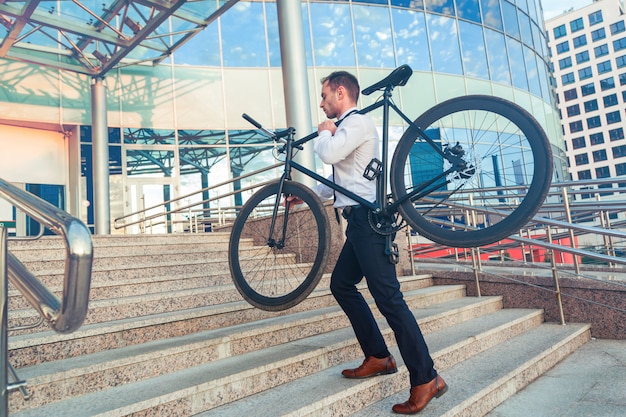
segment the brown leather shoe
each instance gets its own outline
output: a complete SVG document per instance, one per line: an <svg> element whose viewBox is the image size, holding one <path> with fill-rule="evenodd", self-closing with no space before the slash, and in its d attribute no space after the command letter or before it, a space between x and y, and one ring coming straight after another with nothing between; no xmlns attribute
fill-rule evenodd
<svg viewBox="0 0 626 417"><path fill-rule="evenodd" d="M428 383L412 387L411 387L409 400L403 403L394 405L392 409L395 413L404 414L415 414L422 410L430 401L433 397L438 398L442 396L448 389L448 387L444 380L438 375Z"/></svg>
<svg viewBox="0 0 626 417"><path fill-rule="evenodd" d="M342 375L347 378L355 379L366 378L379 375L390 374L398 372L395 360L391 354L388 357L380 359L376 358L373 356L367 357L362 364L358 368L342 370Z"/></svg>

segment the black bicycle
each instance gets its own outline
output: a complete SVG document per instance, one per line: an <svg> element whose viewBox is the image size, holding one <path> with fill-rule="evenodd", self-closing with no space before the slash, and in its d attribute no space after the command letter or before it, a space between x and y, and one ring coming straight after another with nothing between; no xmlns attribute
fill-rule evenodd
<svg viewBox="0 0 626 417"><path fill-rule="evenodd" d="M542 128L529 113L517 105L501 98L481 95L462 96L438 104L413 121L392 102L392 89L406 84L412 73L410 66L404 65L397 68L384 79L362 91L365 96L381 91L381 99L359 112L364 114L382 107L382 160L373 159L363 175L377 184L377 201L370 202L295 162L292 157L304 144L317 136L316 132L296 141L293 127L279 132L269 132L247 114L242 116L282 145L278 151L285 155L284 171L280 178L256 191L240 210L232 228L229 247L230 268L235 285L244 298L253 305L264 310L277 311L295 306L312 292L322 276L330 248L330 224L321 200L310 188L291 179L293 168L347 196L369 210L369 222L373 230L388 237L386 251L393 262L399 253L392 237L406 222L419 234L435 242L452 247L477 247L492 243L518 232L540 208L550 187L553 166L549 142ZM390 108L406 122L408 127L400 139L388 166L389 118ZM291 195L303 203L295 205L287 201ZM388 181L392 190L388 194Z"/></svg>

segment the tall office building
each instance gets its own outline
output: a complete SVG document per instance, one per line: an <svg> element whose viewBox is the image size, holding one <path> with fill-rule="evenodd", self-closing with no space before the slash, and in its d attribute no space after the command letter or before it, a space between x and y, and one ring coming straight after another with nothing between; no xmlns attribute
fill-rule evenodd
<svg viewBox="0 0 626 417"><path fill-rule="evenodd" d="M570 167L571 179L578 180L608 178L626 174L626 142L624 130L626 122L626 32L624 8L620 0L601 0L575 11L571 11L546 21L546 30L553 65L558 105L561 115L566 151Z"/></svg>
<svg viewBox="0 0 626 417"><path fill-rule="evenodd" d="M93 225L98 184L96 164L104 163L93 138L103 130L92 125L105 119L108 127L108 183L111 219L274 164L274 147L240 115L248 112L269 129L285 128L287 123L282 66L289 42L281 43L276 0L176 2L176 10L165 10L169 3L112 0L76 2L28 2L30 7L16 7L20 2L0 2L0 145L0 177L40 195ZM287 39L303 38L312 132L324 116L319 109L320 79L336 68L355 72L364 87L386 76L395 67L408 63L415 72L407 85L394 91L394 99L411 118L450 97L484 93L509 99L531 112L548 134L553 146L557 176L565 165L560 124L549 82L549 62L540 0L344 0L340 1L302 0L300 4L301 32L281 34ZM221 197L213 205L237 205L230 185L219 186L204 197ZM405 127L401 118L392 118L392 148ZM0 220L17 215L0 200ZM247 178L236 186L246 187L262 178ZM17 214L18 229L31 233ZM191 204L200 196L194 196L179 204ZM362 97L360 105L368 104L372 97ZM94 101L99 103L94 119Z"/></svg>

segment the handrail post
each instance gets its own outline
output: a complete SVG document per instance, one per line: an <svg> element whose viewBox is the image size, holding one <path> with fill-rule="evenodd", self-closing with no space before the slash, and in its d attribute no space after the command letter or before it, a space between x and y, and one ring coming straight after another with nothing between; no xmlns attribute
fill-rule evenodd
<svg viewBox="0 0 626 417"><path fill-rule="evenodd" d="M410 226L407 226L406 233L407 233L408 247L408 251L410 262L412 275L415 275L416 271L415 267L415 263L413 249L412 234L412 230Z"/></svg>
<svg viewBox="0 0 626 417"><path fill-rule="evenodd" d="M562 193L563 203L567 222L571 224L572 223L572 219L570 207L568 197L567 189L563 186ZM569 227L570 244L572 248L576 249L577 247L575 243L575 234L573 229ZM574 266L576 274L580 274L580 268L578 256L573 255ZM561 251L561 256L563 256L562 253Z"/></svg>
<svg viewBox="0 0 626 417"><path fill-rule="evenodd" d="M552 273L554 281L555 289L561 324L565 326L565 321L562 303L559 281L558 272L556 266L556 262L554 254L554 250L550 248L548 250L549 254L550 252ZM547 225L547 232L548 242L552 244L552 235L551 226Z"/></svg>
<svg viewBox="0 0 626 417"><path fill-rule="evenodd" d="M0 324L1 328L0 335L0 386L1 390L0 417L4 417L8 416L8 328L8 284L7 261L7 235L5 226L0 226L0 277L1 281L0 296Z"/></svg>

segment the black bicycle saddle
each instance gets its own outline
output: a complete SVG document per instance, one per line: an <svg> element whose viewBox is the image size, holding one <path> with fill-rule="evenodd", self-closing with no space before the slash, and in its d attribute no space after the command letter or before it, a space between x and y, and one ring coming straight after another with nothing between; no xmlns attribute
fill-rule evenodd
<svg viewBox="0 0 626 417"><path fill-rule="evenodd" d="M405 64L395 69L391 74L386 77L380 81L362 90L362 95L369 95L375 91L387 88L387 87L404 86L408 80L411 76L413 72L409 65Z"/></svg>

